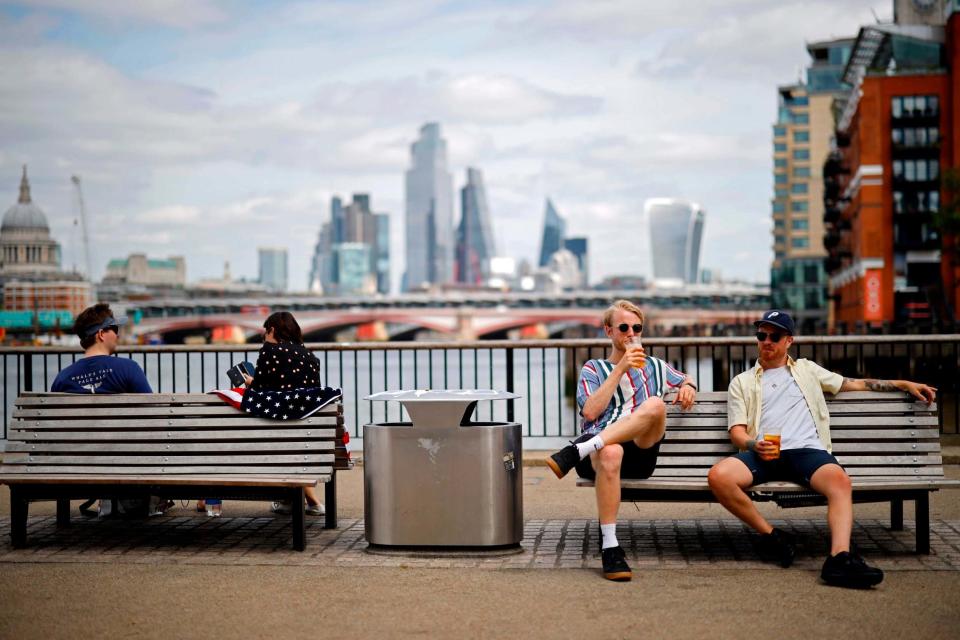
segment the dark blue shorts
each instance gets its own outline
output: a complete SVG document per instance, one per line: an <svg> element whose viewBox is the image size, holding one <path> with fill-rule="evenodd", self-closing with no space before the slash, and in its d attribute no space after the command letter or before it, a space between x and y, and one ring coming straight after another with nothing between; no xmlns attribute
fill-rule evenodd
<svg viewBox="0 0 960 640"><path fill-rule="evenodd" d="M799 449L781 450L779 459L770 461L762 460L757 453L750 451L737 454L734 457L742 461L752 473L754 486L765 482L779 480L795 482L809 487L811 478L818 469L827 464L839 464L835 457L828 452L823 450L805 448Z"/></svg>
<svg viewBox="0 0 960 640"><path fill-rule="evenodd" d="M621 479L648 479L655 470L660 448L665 436L651 448L641 449L632 440L621 444L624 450L620 473ZM587 456L580 461L575 467L579 477L590 480L595 480L596 474L591 462L591 457Z"/></svg>

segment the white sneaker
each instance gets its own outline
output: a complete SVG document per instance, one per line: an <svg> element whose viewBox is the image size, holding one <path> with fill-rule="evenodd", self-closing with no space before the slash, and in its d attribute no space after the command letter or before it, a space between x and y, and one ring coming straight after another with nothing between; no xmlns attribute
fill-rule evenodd
<svg viewBox="0 0 960 640"><path fill-rule="evenodd" d="M305 515L321 516L325 515L325 507L321 502L315 505L306 504L305 509Z"/></svg>
<svg viewBox="0 0 960 640"><path fill-rule="evenodd" d="M291 514L291 507L289 502L283 501L274 501L271 505L271 511L275 513L284 514Z"/></svg>

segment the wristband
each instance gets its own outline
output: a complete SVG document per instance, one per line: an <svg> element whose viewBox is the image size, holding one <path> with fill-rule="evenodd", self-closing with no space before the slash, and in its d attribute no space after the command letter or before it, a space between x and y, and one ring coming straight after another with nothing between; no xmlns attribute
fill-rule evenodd
<svg viewBox="0 0 960 640"><path fill-rule="evenodd" d="M688 381L684 381L681 385L681 387L685 386L689 386L693 388L695 390L693 391L698 391L697 385L692 382Z"/></svg>
<svg viewBox="0 0 960 640"><path fill-rule="evenodd" d="M749 451L755 451L756 443L757 445L757 440L753 439L751 439L746 442L746 449Z"/></svg>

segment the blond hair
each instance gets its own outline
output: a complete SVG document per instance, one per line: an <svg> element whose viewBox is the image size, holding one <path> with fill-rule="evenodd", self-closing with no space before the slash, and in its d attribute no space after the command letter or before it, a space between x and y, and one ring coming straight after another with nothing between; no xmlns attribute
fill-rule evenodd
<svg viewBox="0 0 960 640"><path fill-rule="evenodd" d="M603 322L604 326L612 326L612 319L617 310L623 310L634 314L639 317L642 324L644 320L644 316L640 308L630 301L624 299L620 299L612 303L610 307L607 308L603 315Z"/></svg>

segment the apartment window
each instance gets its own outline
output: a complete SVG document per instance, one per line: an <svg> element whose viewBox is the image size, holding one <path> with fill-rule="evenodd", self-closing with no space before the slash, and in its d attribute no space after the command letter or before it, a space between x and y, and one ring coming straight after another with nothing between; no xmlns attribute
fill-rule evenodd
<svg viewBox="0 0 960 640"><path fill-rule="evenodd" d="M775 126L773 130L774 132L774 137L784 137L786 134L786 127L780 126Z"/></svg>
<svg viewBox="0 0 960 640"><path fill-rule="evenodd" d="M795 177L811 177L811 170L809 166L795 166L792 170L792 175Z"/></svg>
<svg viewBox="0 0 960 640"><path fill-rule="evenodd" d="M904 208L903 197L903 192L899 191L893 191L893 207L895 213L903 213Z"/></svg>
<svg viewBox="0 0 960 640"><path fill-rule="evenodd" d="M786 199L788 196L788 192L786 188L775 188L775 197L778 199Z"/></svg>
<svg viewBox="0 0 960 640"><path fill-rule="evenodd" d="M801 219L796 219L792 220L791 226L793 230L808 230L809 226L808 220L800 218Z"/></svg>
<svg viewBox="0 0 960 640"><path fill-rule="evenodd" d="M791 247L795 249L808 248L809 246L809 242L808 238L804 237L796 237L791 239Z"/></svg>
<svg viewBox="0 0 960 640"><path fill-rule="evenodd" d="M810 153L809 149L794 149L792 154L794 160L810 160Z"/></svg>
<svg viewBox="0 0 960 640"><path fill-rule="evenodd" d="M799 106L805 106L809 104L808 96L796 96L791 101L792 105Z"/></svg>
<svg viewBox="0 0 960 640"><path fill-rule="evenodd" d="M911 96L899 96L891 98L891 117L896 118L932 117L939 115L939 101L937 95L913 95Z"/></svg>
<svg viewBox="0 0 960 640"><path fill-rule="evenodd" d="M804 266L804 279L806 283L810 284L819 283L820 279L818 266L814 264L809 264Z"/></svg>
<svg viewBox="0 0 960 640"><path fill-rule="evenodd" d="M939 211L939 191L930 191L928 194L928 211L935 212Z"/></svg>
<svg viewBox="0 0 960 640"><path fill-rule="evenodd" d="M808 184L804 182L805 183L793 183L790 188L791 194L804 194L808 193Z"/></svg>
<svg viewBox="0 0 960 640"><path fill-rule="evenodd" d="M786 239L785 235L781 234L775 234L774 237L775 244L780 245L784 244L786 240Z"/></svg>
<svg viewBox="0 0 960 640"><path fill-rule="evenodd" d="M785 213L785 203L778 201L773 203L772 208L773 213Z"/></svg>
<svg viewBox="0 0 960 640"><path fill-rule="evenodd" d="M774 226L775 230L785 230L785 223L782 219L778 219L774 221Z"/></svg>
<svg viewBox="0 0 960 640"><path fill-rule="evenodd" d="M786 143L776 143L775 142L774 147L775 152L785 152L787 151L787 147Z"/></svg>
<svg viewBox="0 0 960 640"><path fill-rule="evenodd" d="M807 130L795 130L793 133L793 141L796 143L802 143L809 142L810 138L809 131Z"/></svg>
<svg viewBox="0 0 960 640"><path fill-rule="evenodd" d="M777 168L786 168L787 166L787 160L784 158L775 158L774 161L774 167Z"/></svg>
<svg viewBox="0 0 960 640"><path fill-rule="evenodd" d="M808 201L793 201L791 204L791 211L797 213L803 213L808 212Z"/></svg>
<svg viewBox="0 0 960 640"><path fill-rule="evenodd" d="M775 184L786 184L787 182L787 175L783 173L777 173L779 174L775 174Z"/></svg>

